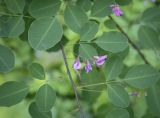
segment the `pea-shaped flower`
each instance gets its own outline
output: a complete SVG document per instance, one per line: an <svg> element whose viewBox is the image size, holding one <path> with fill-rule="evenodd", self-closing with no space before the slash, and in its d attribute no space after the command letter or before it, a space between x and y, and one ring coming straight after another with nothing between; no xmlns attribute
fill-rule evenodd
<svg viewBox="0 0 160 118"><path fill-rule="evenodd" d="M92 71L92 67L89 61L87 60L85 63L85 69L86 73L90 73L88 72Z"/></svg>
<svg viewBox="0 0 160 118"><path fill-rule="evenodd" d="M98 67L104 64L107 58L107 56L105 55L103 56L94 56L95 63Z"/></svg>
<svg viewBox="0 0 160 118"><path fill-rule="evenodd" d="M120 16L124 14L123 13L118 4L114 4L116 5L111 5L112 9L112 11L116 16Z"/></svg>
<svg viewBox="0 0 160 118"><path fill-rule="evenodd" d="M72 63L72 68L76 70L77 70L81 69L81 65L79 57L74 61L73 65Z"/></svg>

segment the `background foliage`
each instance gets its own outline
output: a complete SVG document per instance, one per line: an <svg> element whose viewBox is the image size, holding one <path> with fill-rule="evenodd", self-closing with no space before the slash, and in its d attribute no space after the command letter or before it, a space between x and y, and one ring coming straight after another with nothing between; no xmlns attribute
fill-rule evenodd
<svg viewBox="0 0 160 118"><path fill-rule="evenodd" d="M0 117L7 118L35 118L66 118L81 118L83 114L80 114L72 87L70 83L62 55L61 48L64 50L72 77L76 86L81 106L86 118L160 118L160 72L159 74L160 66L160 15L159 0L155 2L148 0L44 0L0 0L0 88ZM90 73L86 73L83 69L75 72L72 68L72 64L76 57L80 57L81 62L88 60L93 64L92 56L107 55L108 59L102 67L98 68L92 64L93 69ZM115 2L120 5L124 15L120 17L116 17L112 12L110 5L115 4Z"/></svg>

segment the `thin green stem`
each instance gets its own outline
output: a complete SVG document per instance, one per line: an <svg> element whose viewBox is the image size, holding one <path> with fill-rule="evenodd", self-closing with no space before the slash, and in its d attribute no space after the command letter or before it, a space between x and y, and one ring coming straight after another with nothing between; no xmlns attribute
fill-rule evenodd
<svg viewBox="0 0 160 118"><path fill-rule="evenodd" d="M100 91L92 89L78 89L81 91L94 92L100 93L104 91Z"/></svg>
<svg viewBox="0 0 160 118"><path fill-rule="evenodd" d="M22 16L28 18L32 18L34 17L23 15L24 14L20 15L16 14L12 14L1 12L0 11L0 15L10 16L13 17L17 17Z"/></svg>
<svg viewBox="0 0 160 118"><path fill-rule="evenodd" d="M113 83L121 83L123 80L119 81L107 81L103 83L91 84L79 86L76 88L80 88L91 87L96 86L105 85Z"/></svg>
<svg viewBox="0 0 160 118"><path fill-rule="evenodd" d="M76 88L80 88L91 87L96 86L105 85L108 83L106 82L104 83L91 84L79 86Z"/></svg>
<svg viewBox="0 0 160 118"><path fill-rule="evenodd" d="M127 33L125 33L125 32L117 22L110 16L109 17L116 25L118 29L121 33L125 35L128 40L128 41L131 45L138 53L142 59L145 63L146 64L150 64L147 60L144 55L140 50L137 45L134 44L134 41L133 43L130 37L129 37Z"/></svg>
<svg viewBox="0 0 160 118"><path fill-rule="evenodd" d="M85 44L95 44L95 42L81 42L81 41L78 43L70 43L66 46L68 46L72 45L70 46L74 45Z"/></svg>
<svg viewBox="0 0 160 118"><path fill-rule="evenodd" d="M75 84L72 78L69 68L67 60L66 55L64 51L64 48L61 42L61 49L64 61L67 71L67 73L69 77L72 87L73 88L76 99L78 107L80 112L81 118L86 118L82 109L78 95L77 89Z"/></svg>

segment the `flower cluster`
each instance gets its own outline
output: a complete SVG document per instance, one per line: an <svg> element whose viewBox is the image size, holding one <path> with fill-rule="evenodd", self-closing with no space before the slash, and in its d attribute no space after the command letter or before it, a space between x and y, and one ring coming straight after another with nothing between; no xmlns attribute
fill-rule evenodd
<svg viewBox="0 0 160 118"><path fill-rule="evenodd" d="M102 66L105 62L107 58L107 56L105 55L103 56L94 56L93 59L93 63L98 67ZM72 68L76 70L80 70L81 68L81 63L79 57L74 61L73 65L72 63ZM87 59L85 62L85 69L86 73L90 73L88 72L92 71L92 67L89 61Z"/></svg>
<svg viewBox="0 0 160 118"><path fill-rule="evenodd" d="M118 4L113 4L115 5L111 5L112 11L116 16L122 16L123 14L123 13Z"/></svg>

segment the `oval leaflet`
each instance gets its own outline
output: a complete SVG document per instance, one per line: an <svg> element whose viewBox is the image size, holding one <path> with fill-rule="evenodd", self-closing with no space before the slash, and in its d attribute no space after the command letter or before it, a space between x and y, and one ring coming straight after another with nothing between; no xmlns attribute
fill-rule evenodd
<svg viewBox="0 0 160 118"><path fill-rule="evenodd" d="M124 50L128 47L128 41L127 39L122 33L113 31L111 32L106 32L95 41L96 44L101 48L106 51L108 51L114 53L122 52Z"/></svg>
<svg viewBox="0 0 160 118"><path fill-rule="evenodd" d="M29 43L31 46L33 48L37 50L46 50L50 48L55 46L61 39L62 38L63 30L61 25L57 20L56 18L49 17L46 17L38 19L34 21L33 21L29 29L28 33Z"/></svg>
<svg viewBox="0 0 160 118"><path fill-rule="evenodd" d="M151 87L159 78L160 74L157 70L152 67L148 65L138 65L140 66L136 66L130 69L127 73L124 79L125 82L132 86L136 88L144 88Z"/></svg>
<svg viewBox="0 0 160 118"><path fill-rule="evenodd" d="M0 88L0 106L5 106L9 107L16 104L20 102L25 98L29 91L28 85L27 87L25 84L18 82L14 81L10 81L8 82L7 82L1 85Z"/></svg>
<svg viewBox="0 0 160 118"><path fill-rule="evenodd" d="M47 84L46 84L42 86L41 86L36 95L36 104L38 108L41 112L46 112L50 111L50 110L53 106L56 100L56 93L52 88L52 87Z"/></svg>
<svg viewBox="0 0 160 118"><path fill-rule="evenodd" d="M41 80L45 79L45 73L43 68L40 64L36 63L31 63L33 64L29 65L28 69L32 76L36 78Z"/></svg>
<svg viewBox="0 0 160 118"><path fill-rule="evenodd" d="M11 51L12 50L7 47L2 45L0 45L0 72L8 72L9 71L14 67L15 63L15 58L13 52Z"/></svg>

